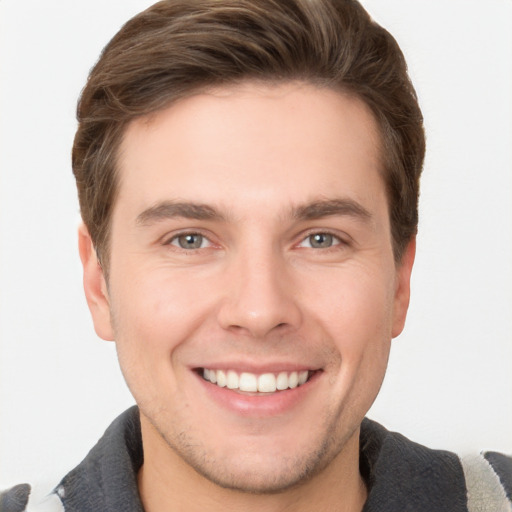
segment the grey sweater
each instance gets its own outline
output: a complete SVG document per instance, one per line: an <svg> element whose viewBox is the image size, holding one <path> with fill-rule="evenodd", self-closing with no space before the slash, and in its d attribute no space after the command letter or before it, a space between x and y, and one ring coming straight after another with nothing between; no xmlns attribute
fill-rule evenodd
<svg viewBox="0 0 512 512"><path fill-rule="evenodd" d="M369 495L362 512L512 512L512 458L493 452L488 452L476 457L462 458L451 452L430 449L410 441L400 434L391 432L373 421L366 419L362 422L360 450L360 471L367 484ZM81 463L63 478L54 491L53 498L57 504L53 509L68 512L143 512L137 486L137 472L143 462L143 456L138 408L133 407L117 418ZM37 506L31 508L29 501L30 486L22 484L0 494L0 512L20 512L38 510Z"/></svg>

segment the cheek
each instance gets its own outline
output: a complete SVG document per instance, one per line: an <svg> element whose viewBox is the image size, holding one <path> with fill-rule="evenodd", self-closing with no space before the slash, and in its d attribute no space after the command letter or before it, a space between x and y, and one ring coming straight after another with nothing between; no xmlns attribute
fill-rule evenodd
<svg viewBox="0 0 512 512"><path fill-rule="evenodd" d="M151 389L159 382L172 386L174 381L176 357L180 347L203 320L206 305L200 301L197 289L173 279L166 278L161 275L147 273L144 279L121 279L112 281L111 307L113 325L118 355L121 368L130 388L134 385ZM136 396L136 389L131 390Z"/></svg>
<svg viewBox="0 0 512 512"><path fill-rule="evenodd" d="M339 375L338 385L346 390L355 386L359 389L367 389L363 396L369 396L377 393L385 373L390 349L392 324L393 286L392 281L380 275L353 271L338 275L339 279L327 281L322 293L316 293L310 297L311 312L310 316L317 325L322 325L336 352L340 354L340 365L333 373L333 386Z"/></svg>
<svg viewBox="0 0 512 512"><path fill-rule="evenodd" d="M200 311L205 307L203 296L197 282L177 273L153 271L146 273L141 279L134 276L130 279L118 279L119 286L114 289L114 299L112 305L116 327L123 327L123 336L147 333L143 338L148 343L159 343L162 339L171 340L182 330L189 328L200 315Z"/></svg>
<svg viewBox="0 0 512 512"><path fill-rule="evenodd" d="M362 348L367 344L378 343L384 338L391 337L392 314L393 308L393 282L378 275L348 270L341 273L337 276L333 273L329 280L325 278L323 287L309 288L317 291L309 294L308 302L313 316L328 328L333 338L339 340L342 345Z"/></svg>

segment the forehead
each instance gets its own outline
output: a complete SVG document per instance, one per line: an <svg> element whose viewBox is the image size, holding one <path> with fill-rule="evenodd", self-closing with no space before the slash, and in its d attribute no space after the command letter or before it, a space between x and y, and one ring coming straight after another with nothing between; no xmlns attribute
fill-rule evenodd
<svg viewBox="0 0 512 512"><path fill-rule="evenodd" d="M380 172L380 139L373 115L362 101L343 93L302 83L289 83L277 85L248 83L240 85L213 89L178 101L166 109L150 116L133 121L127 128L121 146L119 165L119 197L138 202L140 208L154 202L169 199L189 199L188 193L199 202L232 201L242 192L249 205L249 198L282 202L304 202L310 194L312 198L325 197L342 187L347 194L361 195L375 193L375 187L365 187L363 182L377 181L374 185L383 188Z"/></svg>

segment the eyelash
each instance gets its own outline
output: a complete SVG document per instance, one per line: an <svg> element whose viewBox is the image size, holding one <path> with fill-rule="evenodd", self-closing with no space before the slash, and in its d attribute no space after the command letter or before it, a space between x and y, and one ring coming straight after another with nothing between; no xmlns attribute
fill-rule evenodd
<svg viewBox="0 0 512 512"><path fill-rule="evenodd" d="M346 246L350 245L346 238L342 238L340 235L328 230L312 230L301 235L301 238L299 243L294 246L302 248L316 249L326 251L334 249L340 246ZM163 245L171 245L178 250L189 253L209 248L214 244L207 235L204 234L199 231L186 231L174 235L163 243ZM187 248L179 246L179 239L188 236L195 236L202 237L203 241L207 241L209 245L207 247ZM327 247L312 247L310 240L310 245L306 247L301 245L315 236L320 236L331 237L332 244Z"/></svg>
<svg viewBox="0 0 512 512"><path fill-rule="evenodd" d="M174 235L170 238L164 241L163 245L170 245L174 246L178 250L186 252L194 252L203 249L207 248L213 244L209 237L199 231L185 231L187 232L182 232ZM208 242L209 246L206 247L188 248L181 247L179 244L179 239L187 236L191 237L192 236L202 237L203 240Z"/></svg>
<svg viewBox="0 0 512 512"><path fill-rule="evenodd" d="M327 247L314 247L310 246L304 248L319 249L323 249L324 251L335 248L341 245L347 245L347 242L339 236L339 235L327 230L315 230L308 233L302 237L300 243L297 245L300 247L309 240L310 245L311 244L311 239L316 236L321 236L325 237L330 238L331 244Z"/></svg>

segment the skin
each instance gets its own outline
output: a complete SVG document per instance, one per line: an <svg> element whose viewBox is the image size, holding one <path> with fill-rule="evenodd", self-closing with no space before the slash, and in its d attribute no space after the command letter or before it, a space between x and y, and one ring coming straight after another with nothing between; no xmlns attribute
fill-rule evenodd
<svg viewBox="0 0 512 512"><path fill-rule="evenodd" d="M402 331L409 302L409 284L414 255L414 240L410 243L401 262L394 262L387 200L380 167L380 140L373 116L361 101L338 92L300 83L273 85L249 83L215 90L185 99L150 117L135 120L127 129L120 151L120 188L112 219L109 283L105 281L86 228L80 228L79 242L86 295L98 336L116 341L121 369L140 409L145 462L139 474L139 488L145 508L151 512L163 510L361 510L367 494L358 469L359 425L378 393L386 368L391 339ZM303 386L269 399L223 390L201 379L196 369L205 367L257 371L300 368L315 370L314 377ZM199 246L194 249L180 247L186 233Z"/></svg>

